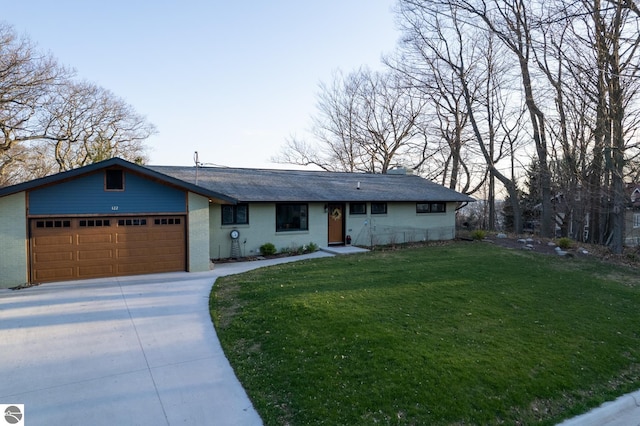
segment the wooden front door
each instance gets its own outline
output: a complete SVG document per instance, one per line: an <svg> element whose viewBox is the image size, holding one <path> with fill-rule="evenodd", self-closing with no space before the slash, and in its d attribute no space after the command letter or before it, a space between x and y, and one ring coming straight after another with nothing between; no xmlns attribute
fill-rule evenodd
<svg viewBox="0 0 640 426"><path fill-rule="evenodd" d="M345 224L344 213L345 208L344 204L328 204L328 244L344 244L344 222Z"/></svg>

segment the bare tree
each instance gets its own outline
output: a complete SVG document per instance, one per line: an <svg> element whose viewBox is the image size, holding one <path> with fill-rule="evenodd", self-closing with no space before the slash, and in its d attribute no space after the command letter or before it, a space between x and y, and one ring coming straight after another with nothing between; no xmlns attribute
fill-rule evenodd
<svg viewBox="0 0 640 426"><path fill-rule="evenodd" d="M36 119L44 104L49 101L51 88L68 76L67 72L57 65L56 61L49 56L39 54L28 40L17 36L12 28L5 24L0 24L0 185L15 183L15 177L21 175L9 169L14 165L19 165L24 150L15 149L20 143L42 139L45 135L46 130L41 127Z"/></svg>
<svg viewBox="0 0 640 426"><path fill-rule="evenodd" d="M433 91L437 97L443 92L437 88L444 86L464 100L465 121L458 121L458 125L466 125L467 119L481 157L489 173L490 184L495 177L503 184L508 193L514 213L516 231L522 229L518 192L515 178L509 178L496 164L508 154L513 154L517 145L515 133L520 119L507 117L506 103L499 92L498 82L500 71L497 67L491 39L486 32L479 32L472 26L468 25L456 6L444 3L429 3L407 0L400 3L399 11L405 35L403 46L405 53L399 66L412 79L414 84L426 91ZM489 227L495 222L495 209L491 209ZM490 197L494 196L494 186L490 185ZM477 187L485 183L483 178Z"/></svg>
<svg viewBox="0 0 640 426"><path fill-rule="evenodd" d="M0 25L0 185L7 185L84 165L116 156L138 162L146 161L144 142L155 130L146 118L135 112L132 107L110 92L91 83L73 81L72 73L57 64L51 56L39 54L31 43L25 38L18 38L12 28L6 25Z"/></svg>
<svg viewBox="0 0 640 426"><path fill-rule="evenodd" d="M135 162L142 163L146 161L144 142L155 130L154 126L148 123L144 117L136 113L128 104L108 91L91 83L81 83L69 82L58 87L54 98L45 108L46 113L41 119L41 126L47 129L47 137L53 157L59 167L59 171L68 170L117 156Z"/></svg>
<svg viewBox="0 0 640 426"><path fill-rule="evenodd" d="M630 170L626 167L636 154L637 148L633 135L637 126L637 95L639 87L637 82L639 33L637 6L634 1L614 0L583 0L577 9L571 10L567 7L562 16L572 28L570 44L563 48L561 57L566 57L566 68L574 82L569 90L564 90L564 96L572 101L571 106L577 109L578 114L574 113L575 127L589 130L575 133L578 137L573 141L578 149L574 150L577 181L584 181L588 218L589 241L609 245L614 253L622 253L624 240L625 188L625 174ZM593 125L583 124L581 120L588 116Z"/></svg>
<svg viewBox="0 0 640 426"><path fill-rule="evenodd" d="M426 102L420 97L393 72L372 72L366 67L345 76L337 72L331 86L321 84L318 105L318 114L313 120L313 133L319 144L314 146L294 138L289 140L279 156L273 159L279 162L303 165L313 164L327 170L338 170L354 172L384 173L396 164L419 168L426 160L426 137L420 122Z"/></svg>

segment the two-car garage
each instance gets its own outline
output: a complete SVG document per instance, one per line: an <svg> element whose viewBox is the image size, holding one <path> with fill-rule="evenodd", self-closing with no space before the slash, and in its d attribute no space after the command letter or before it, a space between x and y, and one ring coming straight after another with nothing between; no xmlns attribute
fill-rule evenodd
<svg viewBox="0 0 640 426"><path fill-rule="evenodd" d="M58 217L31 219L29 226L30 274L32 282L44 282L178 271L184 271L186 267L186 248L185 217L180 215L157 215L153 216Z"/></svg>
<svg viewBox="0 0 640 426"><path fill-rule="evenodd" d="M0 187L0 244L2 251L0 258L0 288L11 288L40 283L170 272L201 272L210 270L210 217L211 205L238 202L233 198L189 182L189 176L179 179L118 158L107 160L42 178L6 187Z"/></svg>

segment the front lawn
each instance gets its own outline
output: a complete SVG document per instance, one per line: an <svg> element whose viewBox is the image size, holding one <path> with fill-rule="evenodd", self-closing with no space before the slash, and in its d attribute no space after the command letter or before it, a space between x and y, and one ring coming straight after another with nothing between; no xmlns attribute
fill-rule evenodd
<svg viewBox="0 0 640 426"><path fill-rule="evenodd" d="M554 424L622 394L640 388L640 283L635 270L611 266L592 259L569 259L495 247L483 242L467 242L301 261L219 279L213 287L210 303L212 317L226 355L266 425L341 424Z"/></svg>

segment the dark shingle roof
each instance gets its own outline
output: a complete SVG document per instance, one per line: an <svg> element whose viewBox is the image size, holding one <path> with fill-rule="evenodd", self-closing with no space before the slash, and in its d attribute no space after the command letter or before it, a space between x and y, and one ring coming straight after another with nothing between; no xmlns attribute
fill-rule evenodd
<svg viewBox="0 0 640 426"><path fill-rule="evenodd" d="M231 197L241 202L283 202L378 201L382 202L405 201L427 201L444 202L448 201L467 202L474 201L471 197L454 191L415 175L397 174L373 174L312 171L198 167L196 184L196 167L162 166L146 166L152 170Z"/></svg>

